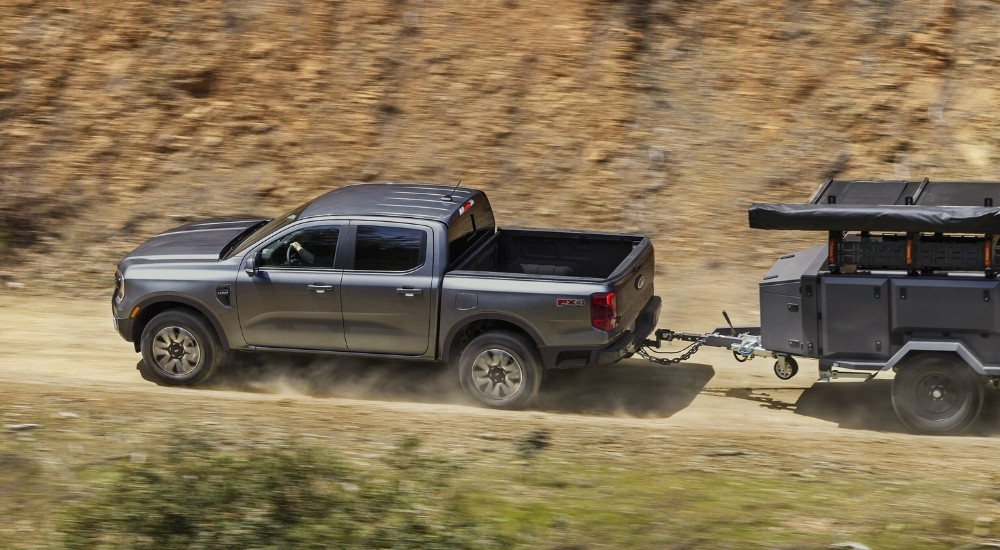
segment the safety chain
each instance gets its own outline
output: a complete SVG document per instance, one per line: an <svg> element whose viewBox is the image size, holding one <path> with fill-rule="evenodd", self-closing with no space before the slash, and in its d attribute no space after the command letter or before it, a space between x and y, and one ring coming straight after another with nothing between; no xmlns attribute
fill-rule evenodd
<svg viewBox="0 0 1000 550"><path fill-rule="evenodd" d="M651 362L663 365L667 365L679 363L687 360L696 353L705 342L705 339L701 339L696 341L686 349L681 355L675 358L654 357L644 348L639 349L637 354ZM679 352L660 352L663 353L681 353Z"/></svg>

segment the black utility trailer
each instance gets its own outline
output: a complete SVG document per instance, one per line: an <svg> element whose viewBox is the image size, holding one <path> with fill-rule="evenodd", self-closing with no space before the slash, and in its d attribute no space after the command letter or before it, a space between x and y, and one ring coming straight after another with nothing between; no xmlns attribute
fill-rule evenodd
<svg viewBox="0 0 1000 550"><path fill-rule="evenodd" d="M892 404L900 419L912 430L927 433L956 433L969 427L979 416L987 385L1000 383L1000 281L995 258L1000 227L1000 210L993 201L1000 198L1000 182L934 182L924 181L825 181L807 204L753 204L749 210L750 227L761 229L823 231L828 237L823 245L781 256L759 283L761 327L726 327L704 335L659 330L649 347L674 339L730 348L739 360L764 355L776 358L775 374L788 379L798 371L794 356L818 359L821 382L841 377L872 378L880 372L893 369Z"/></svg>

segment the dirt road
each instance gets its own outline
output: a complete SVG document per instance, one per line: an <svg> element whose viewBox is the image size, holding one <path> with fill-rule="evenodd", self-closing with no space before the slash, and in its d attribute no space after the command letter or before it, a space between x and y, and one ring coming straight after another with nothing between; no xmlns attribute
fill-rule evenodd
<svg viewBox="0 0 1000 550"><path fill-rule="evenodd" d="M536 428L552 433L552 452L609 458L636 470L659 463L702 465L712 457L735 456L724 468L736 475L769 469L787 472L788 476L835 479L841 472L868 472L881 483L911 484L929 480L947 485L950 494L927 495L926 502L907 503L903 514L920 516L953 501L957 517L1000 517L998 499L982 500L983 488L993 486L998 428L995 399L974 434L955 437L929 437L906 434L891 410L888 380L815 384L815 365L806 361L797 377L783 383L771 374L769 361L756 360L740 365L720 349L701 351L690 363L660 368L634 359L610 368L552 373L545 381L537 407L525 412L498 412L474 406L461 395L448 375L432 365L352 360L303 362L285 358L227 375L208 389L161 388L142 379L135 368L139 355L113 331L107 299L45 301L37 297L9 294L0 297L0 425L37 424L47 429L72 430L71 419L82 416L107 419L101 453L128 452L129 444L147 431L205 426L238 437L273 434L331 438L350 453L378 452L400 436L415 435L432 448L459 457L480 456L484 442L516 438Z"/></svg>

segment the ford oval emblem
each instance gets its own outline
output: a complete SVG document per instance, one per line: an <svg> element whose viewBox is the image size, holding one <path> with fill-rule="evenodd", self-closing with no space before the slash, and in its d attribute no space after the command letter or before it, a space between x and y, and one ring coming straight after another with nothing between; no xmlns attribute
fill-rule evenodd
<svg viewBox="0 0 1000 550"><path fill-rule="evenodd" d="M640 275L636 278L635 285L636 289L642 289L645 283L646 279L644 275Z"/></svg>

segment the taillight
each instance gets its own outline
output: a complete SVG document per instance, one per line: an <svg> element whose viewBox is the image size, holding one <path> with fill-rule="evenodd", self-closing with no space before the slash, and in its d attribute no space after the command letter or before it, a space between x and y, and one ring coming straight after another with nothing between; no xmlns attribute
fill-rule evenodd
<svg viewBox="0 0 1000 550"><path fill-rule="evenodd" d="M595 293L590 296L591 314L591 318L592 326L598 330L607 331L613 330L616 326L618 313L616 295L614 291L607 293Z"/></svg>

